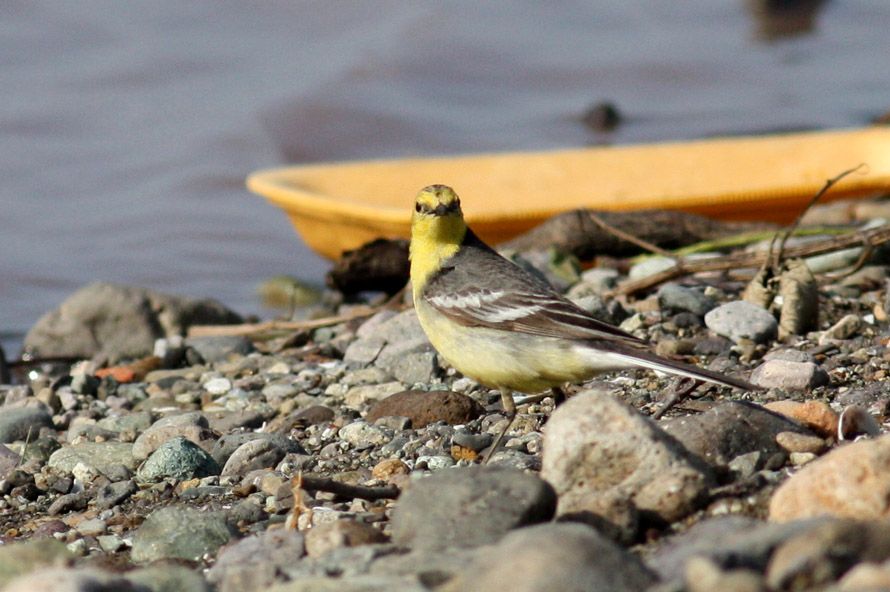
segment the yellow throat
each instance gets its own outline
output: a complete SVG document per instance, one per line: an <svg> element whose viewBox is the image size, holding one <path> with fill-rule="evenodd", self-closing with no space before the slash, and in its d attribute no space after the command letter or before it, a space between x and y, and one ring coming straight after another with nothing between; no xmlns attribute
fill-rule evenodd
<svg viewBox="0 0 890 592"><path fill-rule="evenodd" d="M433 272L439 269L443 261L456 253L459 249L467 230L460 207L460 201L453 189L444 185L431 185L421 190L415 200L414 212L412 217L410 253L411 266L410 273L415 297Z"/></svg>

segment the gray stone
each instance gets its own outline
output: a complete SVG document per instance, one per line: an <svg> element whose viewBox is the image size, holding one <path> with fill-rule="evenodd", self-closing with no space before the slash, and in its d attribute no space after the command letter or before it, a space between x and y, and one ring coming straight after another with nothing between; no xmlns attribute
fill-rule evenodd
<svg viewBox="0 0 890 592"><path fill-rule="evenodd" d="M712 310L705 315L705 323L707 327L716 333L737 342L743 339L747 339L757 343L764 343L776 337L778 329L778 323L771 313L759 306L748 302L739 300L726 303Z"/></svg>
<svg viewBox="0 0 890 592"><path fill-rule="evenodd" d="M136 458L141 460L146 458L159 447L166 442L176 437L183 437L199 445L208 441L215 439L216 435L209 429L209 423L206 417L200 412L188 412L167 416L159 419L155 422L138 437L133 444L133 454Z"/></svg>
<svg viewBox="0 0 890 592"><path fill-rule="evenodd" d="M338 434L340 438L348 443L355 449L362 450L385 444L390 439L382 429L376 426L367 423L363 421L356 421L347 425L340 429Z"/></svg>
<svg viewBox="0 0 890 592"><path fill-rule="evenodd" d="M0 443L0 480L6 479L7 475L18 466L19 466L22 460L20 455L14 452L4 445Z"/></svg>
<svg viewBox="0 0 890 592"><path fill-rule="evenodd" d="M116 442L83 442L70 446L61 448L52 453L46 464L51 467L70 474L76 465L80 463L101 473L118 471L117 465L122 465L130 469L135 469L138 464L132 453L132 444Z"/></svg>
<svg viewBox="0 0 890 592"><path fill-rule="evenodd" d="M307 531L305 537L305 545L307 554L311 557L318 557L339 548L387 542L387 538L378 528L361 521L344 519L317 525Z"/></svg>
<svg viewBox="0 0 890 592"><path fill-rule="evenodd" d="M222 471L222 476L241 476L253 470L274 467L284 458L288 451L280 446L276 441L270 438L257 438L245 442L232 453L227 460Z"/></svg>
<svg viewBox="0 0 890 592"><path fill-rule="evenodd" d="M702 414L672 419L661 422L661 427L680 442L689 451L715 465L724 465L740 455L756 451L760 452L767 458L776 453L783 452L782 448L776 441L776 436L782 432L792 432L811 435L811 432L783 416L752 403L729 401L720 404Z"/></svg>
<svg viewBox="0 0 890 592"><path fill-rule="evenodd" d="M474 466L440 471L415 483L402 494L392 516L392 537L394 542L418 548L437 549L453 546L472 547L494 542L511 529L548 520L552 517L556 503L554 491L546 482L533 475L517 471Z"/></svg>
<svg viewBox="0 0 890 592"><path fill-rule="evenodd" d="M774 360L783 360L795 362L816 362L815 356L813 354L800 350L789 348L782 348L780 349L772 350L762 357L764 362Z"/></svg>
<svg viewBox="0 0 890 592"><path fill-rule="evenodd" d="M346 392L344 400L347 406L356 409L360 408L370 403L382 400L391 395L404 390L402 383L397 381L393 381L380 384L370 385L359 385L351 388Z"/></svg>
<svg viewBox="0 0 890 592"><path fill-rule="evenodd" d="M553 523L522 528L508 534L496 545L480 549L477 557L464 572L440 588L441 592L474 592L480 590L491 592L536 592L544 590L564 591L601 590L634 592L645 589L656 581L655 576L633 555L587 526L570 523Z"/></svg>
<svg viewBox="0 0 890 592"><path fill-rule="evenodd" d="M134 480L127 480L108 484L100 488L97 492L95 500L96 506L99 510L109 509L121 503L139 490Z"/></svg>
<svg viewBox="0 0 890 592"><path fill-rule="evenodd" d="M626 542L633 534L631 515L635 508L656 514L666 521L674 521L696 510L706 499L708 489L714 482L713 474L705 463L689 454L676 440L624 402L605 392L588 390L571 398L554 412L544 429L542 468L541 476L552 484L559 496L559 514L591 514L617 526Z"/></svg>
<svg viewBox="0 0 890 592"><path fill-rule="evenodd" d="M89 358L99 354L106 356L113 362L126 358L140 358L152 354L155 339L175 335L185 335L190 326L198 324L226 324L242 322L241 317L212 299L198 300L161 294L147 289L102 283L94 283L77 291L62 303L59 308L44 315L29 331L24 340L24 350L40 356L71 356Z"/></svg>
<svg viewBox="0 0 890 592"><path fill-rule="evenodd" d="M245 356L254 351L253 343L244 336L205 336L185 339L185 345L195 350L205 362L210 363L224 362L232 358Z"/></svg>
<svg viewBox="0 0 890 592"><path fill-rule="evenodd" d="M210 592L210 588L199 572L183 566L165 564L167 565L143 567L125 573L127 580L141 587L139 592L167 592Z"/></svg>
<svg viewBox="0 0 890 592"><path fill-rule="evenodd" d="M220 466L226 466L230 458L236 450L246 443L255 440L268 440L276 447L287 453L306 454L305 449L295 440L288 438L281 434L264 432L245 432L226 435L218 439L213 446L210 453Z"/></svg>
<svg viewBox="0 0 890 592"><path fill-rule="evenodd" d="M357 366L361 366L370 364L374 362L386 344L385 340L377 336L371 336L357 339L348 346L344 354L343 361L349 364Z"/></svg>
<svg viewBox="0 0 890 592"><path fill-rule="evenodd" d="M261 534L245 538L229 545L220 550L217 560L207 575L209 582L217 586L220 592L238 592L254 590L264 590L276 582L283 580L282 569L298 561L304 555L304 537L300 532L288 529L266 530Z"/></svg>
<svg viewBox="0 0 890 592"><path fill-rule="evenodd" d="M829 384L830 378L827 372L819 366L812 362L801 362L778 359L772 359L763 363L752 372L750 380L753 384L767 388L780 388L786 390L807 390Z"/></svg>
<svg viewBox="0 0 890 592"><path fill-rule="evenodd" d="M215 512L208 512L188 507L178 506L168 506L157 510L147 517L134 536L131 556L133 561L143 563L163 559L182 559L190 561L198 561L206 554L213 554L221 546L230 540L235 535L227 524L223 514Z"/></svg>
<svg viewBox="0 0 890 592"><path fill-rule="evenodd" d="M51 414L42 406L28 407L0 407L0 443L8 443L27 440L30 435L31 440L37 439L41 427L53 427Z"/></svg>
<svg viewBox="0 0 890 592"><path fill-rule="evenodd" d="M48 566L58 562L62 562L72 558L64 544L52 538L40 538L0 545L0 590L4 588L10 581L17 577L28 573L43 566Z"/></svg>
<svg viewBox="0 0 890 592"><path fill-rule="evenodd" d="M368 575L361 576L348 576L335 578L319 576L301 578L290 582L279 584L263 592L406 592L428 592L429 588L409 579L388 576Z"/></svg>
<svg viewBox="0 0 890 592"><path fill-rule="evenodd" d="M657 256L647 258L640 262L633 265L629 271L628 276L629 280L636 280L651 276L671 268L676 264L676 260L670 258Z"/></svg>
<svg viewBox="0 0 890 592"><path fill-rule="evenodd" d="M705 295L700 289L683 286L673 283L669 283L662 286L658 291L657 295L660 308L669 313L688 312L698 316L703 316L716 306L716 302L711 298Z"/></svg>
<svg viewBox="0 0 890 592"><path fill-rule="evenodd" d="M767 523L751 518L735 516L714 517L698 523L683 533L669 538L654 552L647 556L645 562L664 582L682 582L687 562L694 557L707 557L724 569L747 568L763 573L775 549L784 541L813 527L819 520L801 521L779 524Z"/></svg>
<svg viewBox="0 0 890 592"><path fill-rule="evenodd" d="M77 568L49 567L12 580L4 589L4 592L144 592L144 588L140 589L119 575L88 568Z"/></svg>
<svg viewBox="0 0 890 592"><path fill-rule="evenodd" d="M155 450L139 468L137 472L137 477L140 481L147 482L157 481L167 478L182 480L204 477L219 474L221 469L211 455L189 440L180 436L169 440Z"/></svg>

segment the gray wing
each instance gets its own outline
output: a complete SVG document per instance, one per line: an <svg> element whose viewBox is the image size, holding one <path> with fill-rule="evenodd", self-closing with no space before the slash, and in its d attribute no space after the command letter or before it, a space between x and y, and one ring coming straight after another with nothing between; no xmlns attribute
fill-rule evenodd
<svg viewBox="0 0 890 592"><path fill-rule="evenodd" d="M621 341L630 344L643 344L641 340L613 326L596 319L584 310L560 295L545 281L510 262L471 235L458 253L446 261L442 269L429 280L422 293L423 299L440 313L465 326L478 326L550 337L585 340L597 339Z"/></svg>

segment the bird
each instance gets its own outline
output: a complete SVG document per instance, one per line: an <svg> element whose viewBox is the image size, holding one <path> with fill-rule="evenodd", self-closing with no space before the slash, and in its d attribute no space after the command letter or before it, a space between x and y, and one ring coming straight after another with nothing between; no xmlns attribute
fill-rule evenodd
<svg viewBox="0 0 890 592"><path fill-rule="evenodd" d="M761 390L745 381L657 355L648 343L612 325L600 321L556 291L546 280L514 264L482 241L465 223L458 195L447 185L435 184L421 189L415 198L409 250L413 303L421 326L436 351L456 370L486 387L498 390L507 420L482 461L487 462L511 426L517 412L513 392L537 393L585 381L605 372L637 367L746 390Z"/></svg>

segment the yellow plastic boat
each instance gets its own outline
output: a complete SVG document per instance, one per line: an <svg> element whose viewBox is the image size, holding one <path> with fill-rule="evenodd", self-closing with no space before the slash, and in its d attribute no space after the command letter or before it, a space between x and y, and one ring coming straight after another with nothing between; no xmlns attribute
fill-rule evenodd
<svg viewBox="0 0 890 592"><path fill-rule="evenodd" d="M890 191L890 126L863 129L613 147L602 147L540 152L514 152L444 157L315 164L257 171L247 178L248 188L283 209L304 241L317 253L332 259L377 237L408 237L412 200L419 189L434 182L452 185L460 195L467 220L485 240L498 244L561 212L580 207L606 210L677 209L729 220L790 221L829 178L864 163L865 167L840 181L824 199L873 196Z"/></svg>

